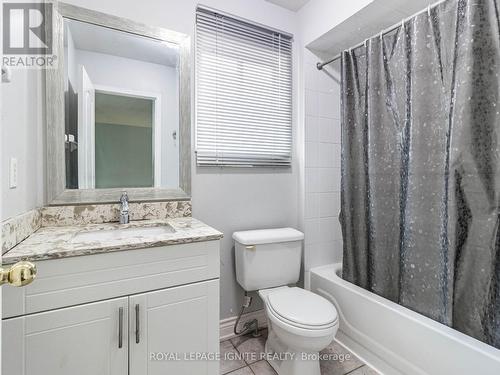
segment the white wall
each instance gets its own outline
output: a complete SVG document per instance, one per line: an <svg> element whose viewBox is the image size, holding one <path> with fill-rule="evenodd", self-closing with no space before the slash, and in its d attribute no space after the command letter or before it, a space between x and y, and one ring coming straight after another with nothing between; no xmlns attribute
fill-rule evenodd
<svg viewBox="0 0 500 375"><path fill-rule="evenodd" d="M233 316L237 313L241 305L243 292L236 281L234 271L233 243L231 236L234 231L239 230L285 226L298 227L298 179L299 169L296 156L294 165L290 170L197 169L193 158L192 190L193 216L222 231L225 235L222 241L221 262L221 318ZM163 27L194 36L196 0L152 0L140 3L134 0L69 0L72 4L128 18L151 25ZM295 35L294 78L298 84L298 68L297 50L300 43L296 21L296 14L262 0L207 0L202 2L204 5L291 33ZM298 111L293 118L298 119ZM260 307L258 302L253 308ZM294 127L298 124L295 120Z"/></svg>
<svg viewBox="0 0 500 375"><path fill-rule="evenodd" d="M0 123L2 135L0 142L0 175L2 199L0 205L0 221L29 210L43 203L44 169L44 142L42 133L44 112L42 101L43 97L42 78L41 72L37 70L12 69L12 83L1 83L1 100ZM9 168L10 158L16 158L18 162L18 186L14 189L9 189ZM0 48L3 40L0 36ZM11 0L3 0L8 3Z"/></svg>
<svg viewBox="0 0 500 375"><path fill-rule="evenodd" d="M2 130L1 153L2 172L1 176L2 192L2 205L1 220L23 213L42 204L44 197L44 157L45 153L43 128L45 112L43 106L44 90L42 86L42 75L39 70L13 69L12 74L12 83L1 83L2 102L1 121ZM11 157L16 158L18 162L18 186L14 189L9 189L9 161Z"/></svg>

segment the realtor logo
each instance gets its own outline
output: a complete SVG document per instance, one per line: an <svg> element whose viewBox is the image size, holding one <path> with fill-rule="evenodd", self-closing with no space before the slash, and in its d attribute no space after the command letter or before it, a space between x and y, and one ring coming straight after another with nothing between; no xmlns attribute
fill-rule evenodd
<svg viewBox="0 0 500 375"><path fill-rule="evenodd" d="M52 55L52 3L3 3L3 51L5 55Z"/></svg>

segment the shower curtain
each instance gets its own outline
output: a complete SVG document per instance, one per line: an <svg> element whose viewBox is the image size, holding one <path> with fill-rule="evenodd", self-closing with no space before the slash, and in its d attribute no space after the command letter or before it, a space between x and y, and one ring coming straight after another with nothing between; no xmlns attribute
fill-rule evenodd
<svg viewBox="0 0 500 375"><path fill-rule="evenodd" d="M363 46L344 52L342 58L342 203L341 218L344 241L343 277L351 282L500 349L500 234L499 230L500 176L500 29L500 0L448 0L406 21L396 31L369 39Z"/></svg>

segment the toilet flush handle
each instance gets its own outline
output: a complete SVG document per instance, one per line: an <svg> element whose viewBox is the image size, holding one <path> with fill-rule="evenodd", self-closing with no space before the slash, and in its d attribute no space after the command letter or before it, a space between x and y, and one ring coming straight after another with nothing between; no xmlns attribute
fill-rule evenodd
<svg viewBox="0 0 500 375"><path fill-rule="evenodd" d="M246 250L255 251L255 247L256 249L255 245L249 245L245 246L245 248Z"/></svg>

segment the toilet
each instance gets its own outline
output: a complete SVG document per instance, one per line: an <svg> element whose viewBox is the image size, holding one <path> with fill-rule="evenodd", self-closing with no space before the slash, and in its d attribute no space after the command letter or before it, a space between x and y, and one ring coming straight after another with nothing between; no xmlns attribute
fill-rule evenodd
<svg viewBox="0 0 500 375"><path fill-rule="evenodd" d="M233 237L235 244L235 260L237 281L245 291L257 291L264 302L268 325L268 336L265 347L268 361L279 375L320 375L319 352L330 344L334 338L339 326L338 314L332 303L321 296L293 285L298 282L300 274L302 245L304 234L292 228L280 228L234 232Z"/></svg>

